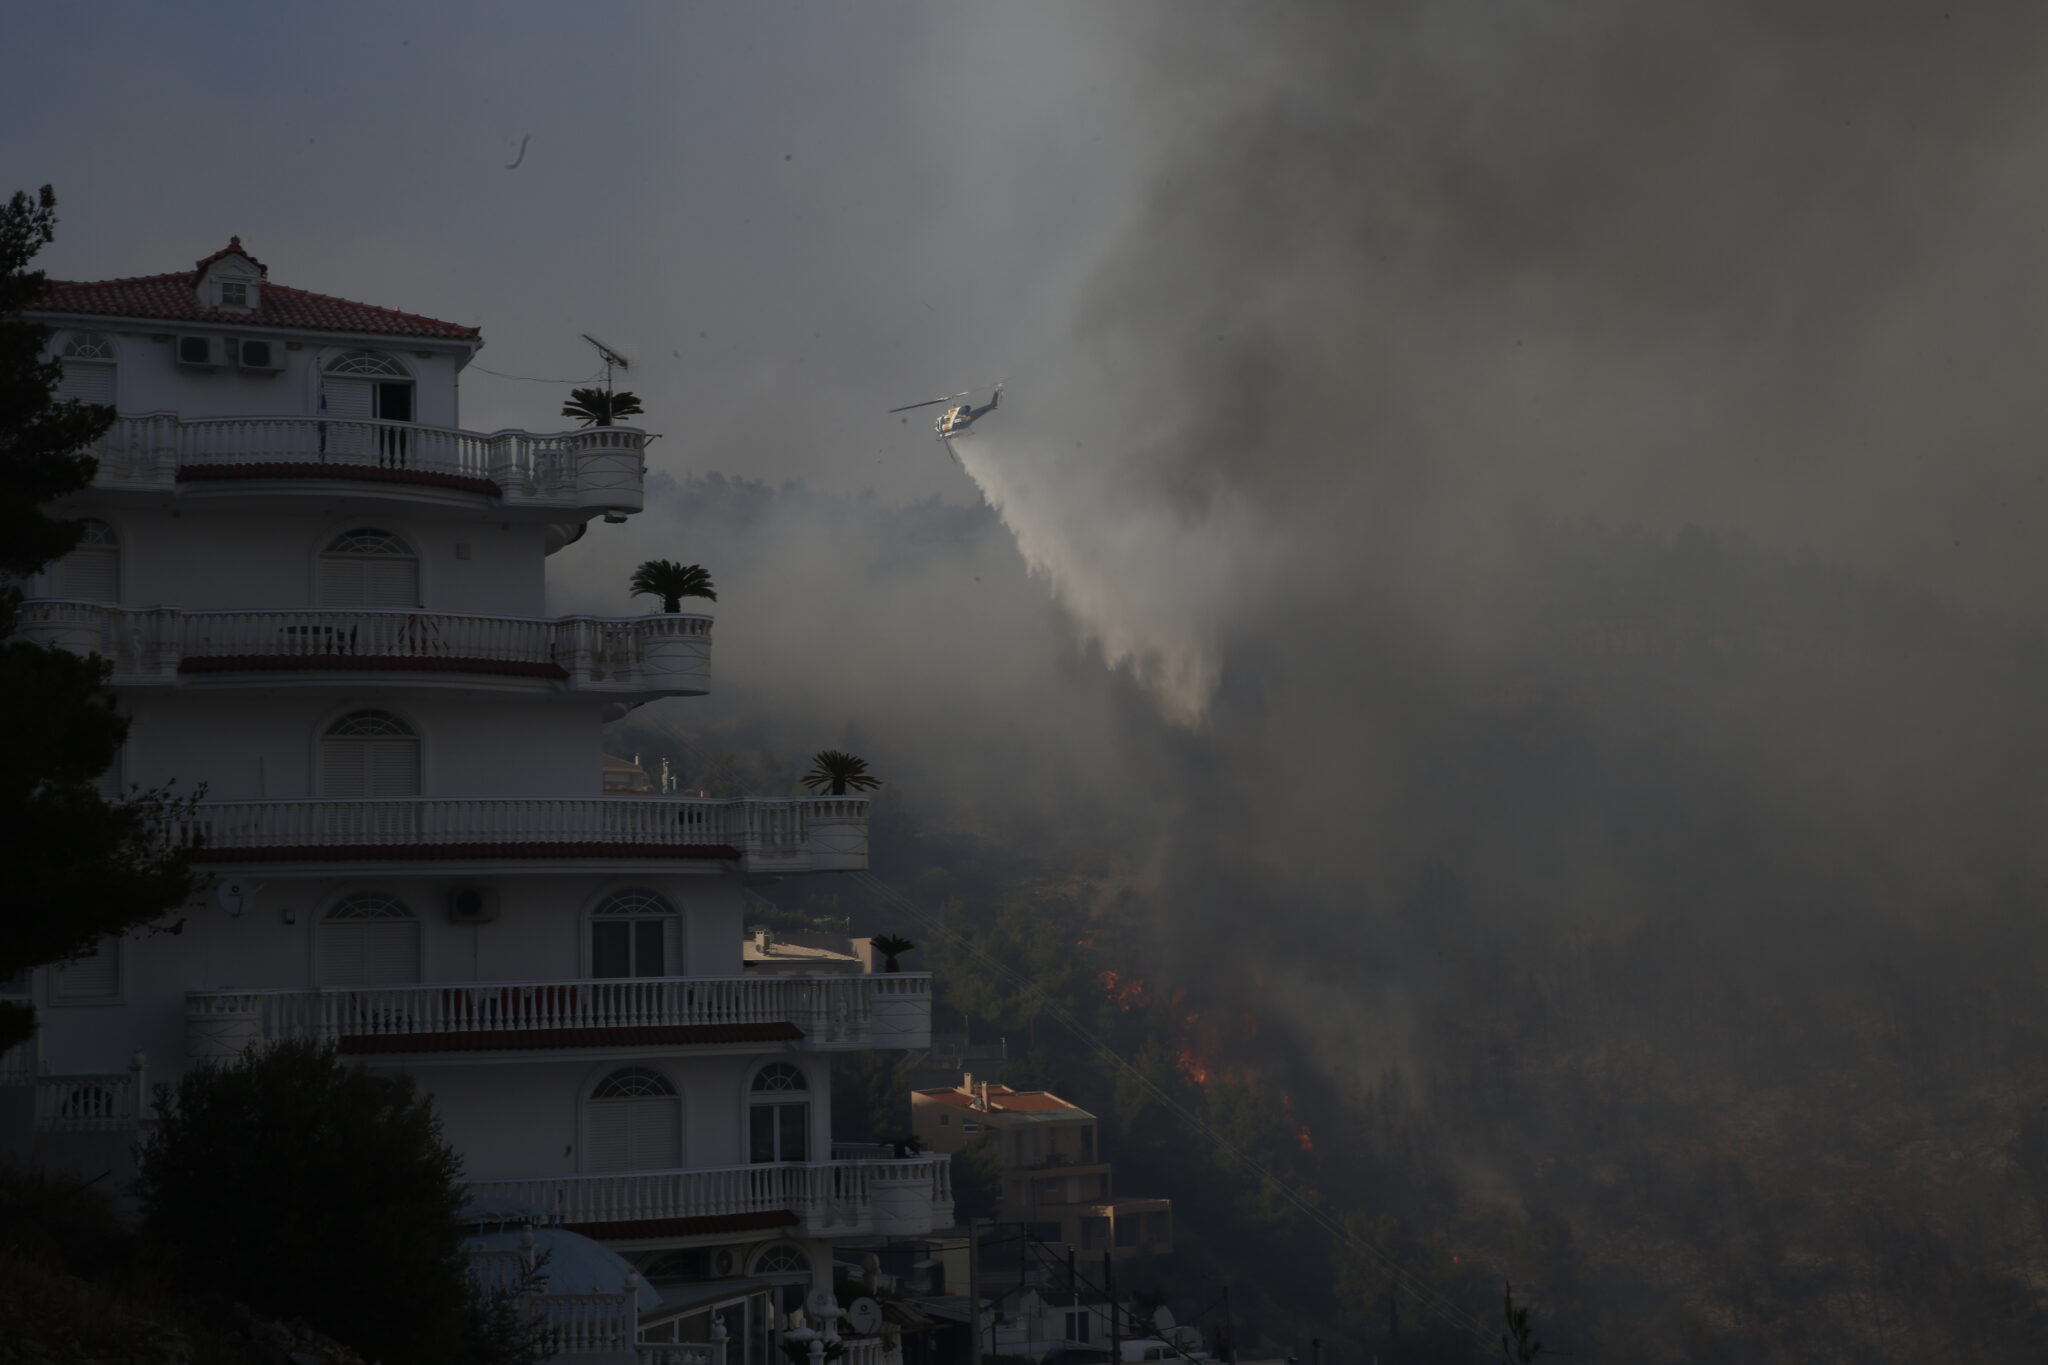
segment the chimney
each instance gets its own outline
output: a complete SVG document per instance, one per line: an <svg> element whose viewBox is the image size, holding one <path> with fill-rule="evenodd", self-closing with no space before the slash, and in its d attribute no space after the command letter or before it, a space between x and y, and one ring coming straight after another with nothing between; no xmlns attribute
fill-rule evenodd
<svg viewBox="0 0 2048 1365"><path fill-rule="evenodd" d="M989 1110L988 1084L985 1080L980 1083L979 1090L979 1108L985 1112Z"/></svg>
<svg viewBox="0 0 2048 1365"><path fill-rule="evenodd" d="M973 1095L975 1087L974 1078L972 1072L963 1072L963 1079L959 1088L962 1093Z"/></svg>

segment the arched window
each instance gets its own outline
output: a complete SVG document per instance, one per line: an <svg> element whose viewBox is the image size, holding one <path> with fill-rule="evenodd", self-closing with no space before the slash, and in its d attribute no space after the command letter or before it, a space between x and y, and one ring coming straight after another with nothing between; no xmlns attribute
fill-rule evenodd
<svg viewBox="0 0 2048 1365"><path fill-rule="evenodd" d="M355 350L343 354L329 364L326 372L331 375L380 377L406 379L410 378L404 368L388 355L370 350Z"/></svg>
<svg viewBox="0 0 2048 1365"><path fill-rule="evenodd" d="M58 400L75 400L88 403L113 405L115 401L115 355L111 339L99 333L73 333L59 352L63 375L55 395Z"/></svg>
<svg viewBox="0 0 2048 1365"><path fill-rule="evenodd" d="M367 800L415 796L419 794L419 745L417 736L403 720L386 712L365 709L349 713L330 726L321 741L321 795L325 798Z"/></svg>
<svg viewBox="0 0 2048 1365"><path fill-rule="evenodd" d="M318 978L322 985L380 985L413 983L420 980L420 928L408 905L391 893L372 891L351 894L332 907L321 921L318 948Z"/></svg>
<svg viewBox="0 0 2048 1365"><path fill-rule="evenodd" d="M809 1277L811 1269L809 1259L799 1247L785 1243L770 1246L760 1254L756 1260L752 1274L756 1277L773 1277L794 1276Z"/></svg>
<svg viewBox="0 0 2048 1365"><path fill-rule="evenodd" d="M83 535L77 547L58 561L53 570L53 593L57 598L110 603L119 600L120 552L115 530L107 523L94 518L82 518Z"/></svg>
<svg viewBox="0 0 2048 1365"><path fill-rule="evenodd" d="M681 1141L682 1123L681 1098L669 1078L646 1067L629 1067L609 1073L593 1090L586 1105L583 1168L590 1171L669 1170L682 1165Z"/></svg>
<svg viewBox="0 0 2048 1365"><path fill-rule="evenodd" d="M749 1098L749 1162L800 1162L808 1160L808 1137L810 1108L807 1078L799 1068L787 1062L775 1062L761 1068L753 1078Z"/></svg>
<svg viewBox="0 0 2048 1365"><path fill-rule="evenodd" d="M679 955L670 946L679 922L674 906L657 892L644 888L632 888L610 893L593 909L591 923L591 975L596 978L659 977L669 975L672 961Z"/></svg>
<svg viewBox="0 0 2048 1365"><path fill-rule="evenodd" d="M317 604L339 609L406 609L420 606L418 556L409 544L396 534L375 527L358 527L342 533L326 546L319 559Z"/></svg>

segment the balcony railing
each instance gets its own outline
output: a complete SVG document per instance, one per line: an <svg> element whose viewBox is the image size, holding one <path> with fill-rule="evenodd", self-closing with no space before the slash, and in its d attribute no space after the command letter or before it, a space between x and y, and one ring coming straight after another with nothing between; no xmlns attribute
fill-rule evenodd
<svg viewBox="0 0 2048 1365"><path fill-rule="evenodd" d="M37 1076L33 1126L40 1132L82 1133L97 1132L133 1132L140 1127L144 1114L145 1099L141 1065L119 1072Z"/></svg>
<svg viewBox="0 0 2048 1365"><path fill-rule="evenodd" d="M321 478L438 486L502 497L505 504L590 511L634 512L641 508L646 434L635 428L613 427L547 435L514 430L485 433L392 422L314 417L224 417L187 420L168 412L120 418L89 450L101 460L95 483L110 488L161 488L217 478Z"/></svg>
<svg viewBox="0 0 2048 1365"><path fill-rule="evenodd" d="M40 1052L38 1043L41 1033L39 1029L22 1042L0 1054L0 1086L27 1084L36 1079L39 1071ZM0 992L0 1004L30 1006L33 1000L30 996L14 993L10 990Z"/></svg>
<svg viewBox="0 0 2048 1365"><path fill-rule="evenodd" d="M190 992L187 997L188 1048L194 1061L238 1053L245 1047L289 1038L335 1040L349 1052L415 1052L631 1045L694 1041L684 1030L701 1030L702 1041L748 1041L740 1035L749 1029L764 1040L799 1041L762 1030L792 1025L808 1050L919 1047L929 1038L931 978L925 973L858 976L595 979L508 983L465 983L311 989Z"/></svg>
<svg viewBox="0 0 2048 1365"><path fill-rule="evenodd" d="M329 672L367 669L525 676L560 681L570 690L604 693L699 694L708 689L712 617L699 614L666 613L624 618L572 617L550 619L385 610L182 611L172 608L132 608L74 600L37 599L22 604L20 632L25 639L82 654L97 653L112 662L117 685L172 684L191 676L228 672L303 670Z"/></svg>
<svg viewBox="0 0 2048 1365"><path fill-rule="evenodd" d="M751 871L791 872L860 870L866 867L868 800L854 797L720 799L649 797L466 798L417 797L382 800L299 800L198 803L189 826L205 838L204 859L223 862L440 860L525 858L738 859Z"/></svg>
<svg viewBox="0 0 2048 1365"><path fill-rule="evenodd" d="M517 1199L559 1212L569 1226L655 1224L704 1218L783 1213L791 1215L801 1236L920 1235L951 1224L950 1157L922 1156L905 1159L752 1165L728 1168L559 1176L470 1182L469 1199Z"/></svg>

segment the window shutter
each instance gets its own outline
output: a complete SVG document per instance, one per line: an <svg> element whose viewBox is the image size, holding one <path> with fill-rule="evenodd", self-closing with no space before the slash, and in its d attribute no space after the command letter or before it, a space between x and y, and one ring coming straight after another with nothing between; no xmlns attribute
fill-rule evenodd
<svg viewBox="0 0 2048 1365"><path fill-rule="evenodd" d="M361 924L365 940L363 952L364 984L409 984L418 982L421 978L418 925L404 920Z"/></svg>
<svg viewBox="0 0 2048 1365"><path fill-rule="evenodd" d="M321 796L332 799L364 799L369 794L367 745L360 741L344 739L323 740Z"/></svg>
<svg viewBox="0 0 2048 1365"><path fill-rule="evenodd" d="M418 923L408 920L379 921L326 923L321 926L320 977L322 984L368 986L416 983L420 978Z"/></svg>
<svg viewBox="0 0 2048 1365"><path fill-rule="evenodd" d="M60 598L104 602L118 601L119 550L113 547L85 546L71 552L58 561L54 576L55 595Z"/></svg>
<svg viewBox="0 0 2048 1365"><path fill-rule="evenodd" d="M587 1103L584 1168L590 1171L619 1171L631 1169L629 1112L634 1106L633 1101L607 1100Z"/></svg>
<svg viewBox="0 0 2048 1365"><path fill-rule="evenodd" d="M57 401L72 400L95 404L114 405L115 367L109 363L67 359L62 361L63 376L55 392Z"/></svg>
<svg viewBox="0 0 2048 1365"><path fill-rule="evenodd" d="M361 561L361 606L373 608L411 608L419 605L417 560L407 556L387 556Z"/></svg>
<svg viewBox="0 0 2048 1365"><path fill-rule="evenodd" d="M627 1145L631 1170L668 1170L680 1165L680 1115L678 1101L668 1098L629 1101L622 1105L628 1112L628 1130Z"/></svg>
<svg viewBox="0 0 2048 1365"><path fill-rule="evenodd" d="M103 939L90 956L58 968L54 975L52 991L54 999L66 1001L107 1000L118 996L120 988L120 953L117 939Z"/></svg>
<svg viewBox="0 0 2048 1365"><path fill-rule="evenodd" d="M418 796L420 789L417 741L411 740L379 740L360 742L367 760L367 795L371 800Z"/></svg>
<svg viewBox="0 0 2048 1365"><path fill-rule="evenodd" d="M329 375L323 378L323 415L331 418L353 420L371 420L373 415L373 382L366 378Z"/></svg>

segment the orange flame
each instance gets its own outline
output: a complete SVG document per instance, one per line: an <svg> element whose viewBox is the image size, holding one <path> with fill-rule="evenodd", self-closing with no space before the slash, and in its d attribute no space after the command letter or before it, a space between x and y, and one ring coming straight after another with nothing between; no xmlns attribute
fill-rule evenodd
<svg viewBox="0 0 2048 1365"><path fill-rule="evenodd" d="M1196 1085L1203 1085L1207 1083L1210 1073L1209 1066L1189 1048L1183 1047L1177 1055L1176 1064L1181 1072Z"/></svg>
<svg viewBox="0 0 2048 1365"><path fill-rule="evenodd" d="M1309 1127L1304 1124L1297 1126L1295 1138L1300 1149L1305 1153L1314 1154L1315 1147Z"/></svg>

